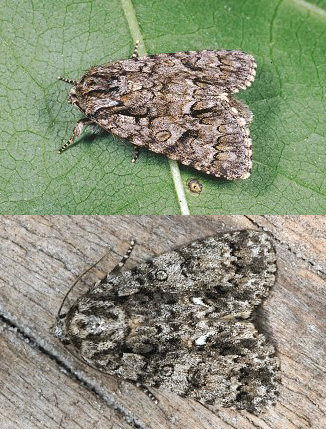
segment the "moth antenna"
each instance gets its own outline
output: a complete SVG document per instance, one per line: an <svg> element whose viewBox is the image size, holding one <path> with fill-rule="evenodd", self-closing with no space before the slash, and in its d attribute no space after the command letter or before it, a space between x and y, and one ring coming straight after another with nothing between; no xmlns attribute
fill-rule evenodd
<svg viewBox="0 0 326 429"><path fill-rule="evenodd" d="M82 278L85 274L86 274L97 265L106 257L108 252L106 252L103 256L89 267L81 274L80 274L70 287L65 295L61 304L58 311L57 316L59 318L61 314L61 312L65 302L72 290L75 286ZM110 273L110 274L117 271L121 269L129 257L136 243L136 242L133 238L130 243L130 245L127 251L120 261L113 269ZM100 281L102 282L105 280L107 276L105 276L106 277Z"/></svg>
<svg viewBox="0 0 326 429"><path fill-rule="evenodd" d="M57 317L60 317L61 313L61 311L65 302L72 290L75 286L82 278L85 274L86 274L93 268L102 261L107 254L106 252L102 257L89 267L81 274L80 274L70 287L65 295L61 304L58 311Z"/></svg>
<svg viewBox="0 0 326 429"><path fill-rule="evenodd" d="M58 80L60 80L70 84L75 85L77 84L77 81L72 79L68 79L60 76L58 76Z"/></svg>

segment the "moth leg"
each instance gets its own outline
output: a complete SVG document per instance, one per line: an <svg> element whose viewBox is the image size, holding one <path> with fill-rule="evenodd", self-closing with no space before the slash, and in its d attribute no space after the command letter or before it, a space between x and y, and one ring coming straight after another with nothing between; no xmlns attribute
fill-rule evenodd
<svg viewBox="0 0 326 429"><path fill-rule="evenodd" d="M139 156L140 152L140 147L135 145L134 148L134 155L132 159L131 158L131 163L135 163L137 160Z"/></svg>
<svg viewBox="0 0 326 429"><path fill-rule="evenodd" d="M158 400L152 392L145 386L139 383L136 383L136 386L144 392L155 404L158 404L159 401Z"/></svg>
<svg viewBox="0 0 326 429"><path fill-rule="evenodd" d="M138 49L139 45L139 40L136 40L133 53L131 58L134 59L138 59L139 57Z"/></svg>
<svg viewBox="0 0 326 429"><path fill-rule="evenodd" d="M67 142L58 150L59 154L60 154L65 150L71 145L73 144L75 140L82 132L86 126L91 125L96 125L93 121L87 118L83 118L77 122L73 130L73 132L71 136Z"/></svg>
<svg viewBox="0 0 326 429"><path fill-rule="evenodd" d="M122 257L120 261L101 281L101 283L105 282L107 278L108 275L117 274L115 273L119 272L129 258L134 247L136 243L136 241L132 239L130 242L130 245L124 256Z"/></svg>

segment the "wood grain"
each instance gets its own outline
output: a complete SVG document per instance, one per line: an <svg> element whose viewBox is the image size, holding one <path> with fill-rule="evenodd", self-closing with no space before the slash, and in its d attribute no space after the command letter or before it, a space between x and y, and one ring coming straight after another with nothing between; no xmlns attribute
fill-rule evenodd
<svg viewBox="0 0 326 429"><path fill-rule="evenodd" d="M168 429L259 428L313 428L326 428L326 393L325 360L326 356L325 285L326 218L322 216L189 216L1 216L0 233L0 316L1 320L0 399L0 428L139 428ZM282 368L282 385L280 399L276 406L258 417L245 412L221 408L216 414L194 401L180 398L169 392L153 391L160 403L155 404L137 387L95 371L75 358L50 334L57 310L67 289L76 276L110 249L107 257L96 270L87 275L76 292L83 290L102 273L111 269L127 248L130 238L135 237L138 243L127 267L196 239L224 231L243 229L264 229L271 232L278 256L278 279L270 295L259 312L259 324L277 348Z"/></svg>

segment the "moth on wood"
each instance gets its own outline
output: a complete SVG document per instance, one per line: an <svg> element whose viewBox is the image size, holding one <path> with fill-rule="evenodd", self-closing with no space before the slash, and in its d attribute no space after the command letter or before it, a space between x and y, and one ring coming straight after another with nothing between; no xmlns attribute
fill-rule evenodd
<svg viewBox="0 0 326 429"><path fill-rule="evenodd" d="M252 55L239 51L197 51L169 53L138 57L137 44L132 58L93 67L78 81L58 77L73 85L69 94L69 103L79 108L86 117L78 121L69 140L59 149L60 154L70 145L86 126L96 126L122 138L130 140L135 146L135 155L132 162L137 159L140 147L145 147L153 151L210 175L231 180L248 178L251 170L251 140L249 136L249 125L252 120L252 113L246 105L230 95L250 86L254 80L256 72L256 64Z"/></svg>
<svg viewBox="0 0 326 429"><path fill-rule="evenodd" d="M61 314L61 305L54 330L56 336L66 344L71 344L74 349L86 362L104 372L147 387L159 387L196 400L206 405L232 407L243 409L256 413L275 402L278 394L279 376L279 364L274 348L258 330L254 311L268 295L275 279L276 268L275 253L268 234L245 230L236 232L225 233L199 241L195 241L179 249L166 253L123 273L118 273L131 251L133 242L126 255L111 273L93 286L73 304L66 314Z"/></svg>

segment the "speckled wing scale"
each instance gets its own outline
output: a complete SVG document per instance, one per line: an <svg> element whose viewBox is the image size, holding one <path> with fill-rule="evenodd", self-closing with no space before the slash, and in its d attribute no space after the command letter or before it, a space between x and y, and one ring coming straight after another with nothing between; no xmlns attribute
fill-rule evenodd
<svg viewBox="0 0 326 429"><path fill-rule="evenodd" d="M182 52L132 58L91 68L73 87L70 93L70 102L78 107L89 120L115 135L130 140L134 145L146 147L150 150L211 175L228 179L245 179L250 175L251 165L251 141L249 135L249 125L252 119L252 112L240 101L235 99L230 95L250 86L255 76L256 65L253 56L240 51L206 51Z"/></svg>
<svg viewBox="0 0 326 429"><path fill-rule="evenodd" d="M274 348L258 330L253 311L268 294L275 280L276 266L275 253L268 235L254 231L240 231L222 234L192 243L180 249L166 253L123 273L109 274L105 281L92 287L86 294L80 297L57 326L57 336L72 344L74 348L88 363L109 374L152 387L162 388L216 407L223 406L249 410L256 413L275 402L278 393L279 375L278 363Z"/></svg>

